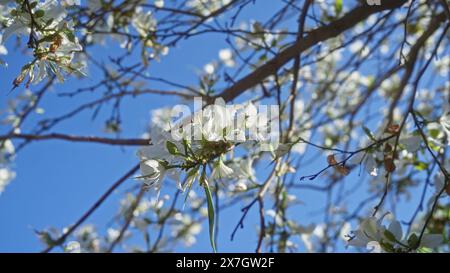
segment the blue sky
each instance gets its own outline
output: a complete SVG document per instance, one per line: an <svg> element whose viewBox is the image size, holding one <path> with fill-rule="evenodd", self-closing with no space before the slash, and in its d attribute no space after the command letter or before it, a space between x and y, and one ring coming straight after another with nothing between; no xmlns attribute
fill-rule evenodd
<svg viewBox="0 0 450 273"><path fill-rule="evenodd" d="M40 141L28 146L17 155L13 165L17 176L0 196L0 252L32 252L42 250L43 246L34 233L34 229L42 230L51 226L61 228L71 224L85 212L112 183L137 163L136 148L125 148L83 143L73 143L58 141ZM158 63L151 63L149 70L150 75L165 77L180 83L195 85L197 81L196 72L213 59L217 59L218 50L227 47L221 36L210 35L183 41ZM240 210L247 202L243 202L221 214L218 250L228 252L251 252L255 249L257 237L256 228L258 224L257 210L255 206L247 217L245 228L239 231L234 242L230 242L229 237L240 216ZM70 99L57 97L58 93L74 90L78 87L95 83L101 75L95 69L91 69L88 77L82 81L71 79L64 83L55 85L50 93L45 96L41 106L46 111L40 115L36 114L26 122L22 128L24 132L37 120L62 114L82 103L98 97L98 95L88 94ZM139 99L126 98L123 103L122 120L124 120L122 137L138 137L143 133L149 121L149 110L173 104L173 98L153 95L139 97ZM14 50L14 42L12 38L7 44L9 52L5 59L9 65L7 69L0 67L0 107L4 107L5 103L19 93L25 90L21 87L8 94L12 82L27 58L20 50ZM109 112L104 110L95 120L91 120L92 111L87 111L68 122L57 126L51 132L62 132L70 134L108 136L102 129ZM92 223L102 232L118 208L118 201L125 190L138 182L131 178L100 207L87 222ZM242 18L265 18L272 13L278 1L257 1L255 6L244 11ZM326 199L324 195L312 194L308 191L296 191L299 197L307 206L321 210ZM177 251L211 252L206 225L198 238L199 243L193 247L188 249L181 247ZM300 206L296 206L294 211L289 212L300 221L320 223L322 217L313 217ZM117 47L109 44L93 49L94 55L100 60L117 53ZM317 171L317 163L302 170L306 175ZM353 173L348 180L357 183L363 180ZM318 179L310 183L322 185L327 181ZM0 130L3 134L7 129L2 124ZM32 91L38 90L40 86L31 86ZM173 194L173 185L168 192ZM296 26L289 23L292 30Z"/></svg>

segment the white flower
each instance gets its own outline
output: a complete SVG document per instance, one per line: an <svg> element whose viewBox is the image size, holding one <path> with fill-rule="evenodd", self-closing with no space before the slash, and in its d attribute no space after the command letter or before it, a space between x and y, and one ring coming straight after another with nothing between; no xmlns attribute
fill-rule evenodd
<svg viewBox="0 0 450 273"><path fill-rule="evenodd" d="M374 253L383 253L382 248L379 242L375 241L370 241L372 242L368 242L366 248L369 252Z"/></svg>
<svg viewBox="0 0 450 273"><path fill-rule="evenodd" d="M10 183L10 181L14 179L16 175L15 172L12 171L7 168L0 168L0 195L4 190L6 186Z"/></svg>
<svg viewBox="0 0 450 273"><path fill-rule="evenodd" d="M154 3L154 5L158 8L163 8L164 6L164 0L155 0Z"/></svg>
<svg viewBox="0 0 450 273"><path fill-rule="evenodd" d="M212 175L213 179L229 178L230 177L233 175L233 169L225 165L221 158L214 164L214 170L213 168Z"/></svg>
<svg viewBox="0 0 450 273"><path fill-rule="evenodd" d="M238 181L234 186L234 191L239 192L243 192L247 190L247 185L242 181Z"/></svg>
<svg viewBox="0 0 450 273"><path fill-rule="evenodd" d="M65 18L67 14L64 7L55 0L49 0L44 2L38 2L38 4L34 10L34 12L37 10L44 10L45 12L43 16L38 19L42 22L46 22L52 19L52 23L47 28L55 27ZM21 12L10 21L8 25L4 30L4 35L2 43L4 43L11 35L16 34L16 35L27 34L30 32L31 18L27 12Z"/></svg>
<svg viewBox="0 0 450 273"><path fill-rule="evenodd" d="M204 71L208 74L213 74L215 72L215 68L214 64L210 63L206 64L204 67Z"/></svg>
<svg viewBox="0 0 450 273"><path fill-rule="evenodd" d="M283 226L284 222L284 221L281 215L274 210L272 209L270 209L266 211L266 215L275 219L275 223L279 226Z"/></svg>
<svg viewBox="0 0 450 273"><path fill-rule="evenodd" d="M307 111L303 100L299 99L295 101L294 108L295 121L294 126L295 131L294 135L299 137L306 141L310 140L311 134L311 130L306 129L311 126L310 115ZM292 152L302 154L306 151L307 144L301 141L292 146Z"/></svg>
<svg viewBox="0 0 450 273"><path fill-rule="evenodd" d="M2 36L0 33L0 55L4 55L8 54L8 52L5 46L3 45L2 44Z"/></svg>
<svg viewBox="0 0 450 273"><path fill-rule="evenodd" d="M365 45L363 41L359 40L357 40L350 45L349 49L351 53L358 54L362 57L367 57L370 53L370 49Z"/></svg>
<svg viewBox="0 0 450 273"><path fill-rule="evenodd" d="M108 228L107 231L107 239L109 242L113 242L114 241L119 237L120 233L120 231L116 229L112 228Z"/></svg>
<svg viewBox="0 0 450 273"><path fill-rule="evenodd" d="M219 51L219 57L220 59L226 66L231 67L235 66L235 62L233 59L233 54L231 50L229 49L223 49Z"/></svg>
<svg viewBox="0 0 450 273"><path fill-rule="evenodd" d="M436 69L439 73L441 76L446 77L448 74L450 70L450 56L446 56L439 58L440 59L434 61L434 64Z"/></svg>
<svg viewBox="0 0 450 273"><path fill-rule="evenodd" d="M443 240L443 236L439 234L424 234L420 242L420 247L433 248L435 248L442 244Z"/></svg>
<svg viewBox="0 0 450 273"><path fill-rule="evenodd" d="M64 247L65 252L70 253L81 253L81 246L79 242L75 241L72 241L68 242L65 248Z"/></svg>
<svg viewBox="0 0 450 273"><path fill-rule="evenodd" d="M171 123L172 118L171 113L172 113L172 109L168 107L164 108L161 108L151 111L151 120L152 126L161 128L161 129L165 131L169 131L170 130L172 126L172 121ZM155 131L159 129L155 128Z"/></svg>
<svg viewBox="0 0 450 273"><path fill-rule="evenodd" d="M420 147L420 145L422 141L422 137L413 135L414 136L409 136L400 140L400 143L403 144L408 152L416 152Z"/></svg>
<svg viewBox="0 0 450 273"><path fill-rule="evenodd" d="M433 200L434 202L434 198L441 192L445 185L445 177L441 171L439 171L435 176L434 183L435 189L435 193L431 199L430 201ZM441 196L446 196L448 192L444 191L443 191Z"/></svg>
<svg viewBox="0 0 450 273"><path fill-rule="evenodd" d="M397 250L404 251L411 251L412 244L407 240L403 240L403 234L400 222L393 220L387 228L381 224L383 217L377 219L374 217L370 217L363 220L360 225L357 231L353 232L355 236L348 240L348 245L359 247L364 247L371 252L381 252L390 251L382 245L389 245L393 252ZM436 248L442 243L442 235L436 234L424 234L420 242L419 248L421 247ZM418 236L412 233L417 238Z"/></svg>
<svg viewBox="0 0 450 273"><path fill-rule="evenodd" d="M378 176L379 169L376 162L374 154L364 153L366 152L361 152L352 157L351 162L353 164L362 164L367 173L368 173L372 176Z"/></svg>
<svg viewBox="0 0 450 273"><path fill-rule="evenodd" d="M140 7L136 9L136 13L132 20L132 24L133 26L139 34L143 37L147 37L148 33L152 31L156 30L156 21L153 16L152 12L150 11L144 13L143 9ZM152 44L148 44L147 46L152 46Z"/></svg>
<svg viewBox="0 0 450 273"><path fill-rule="evenodd" d="M165 169L163 165L158 161L153 159L148 159L150 160L145 160L140 163L140 168L142 176L138 177L142 179L143 179L144 183L149 187L155 187L158 192L159 192L161 183L164 177L165 171Z"/></svg>
<svg viewBox="0 0 450 273"><path fill-rule="evenodd" d="M251 158L243 158L239 159L235 158L230 164L230 166L233 170L233 176L237 178L253 181L255 180L255 172L253 166L253 159Z"/></svg>
<svg viewBox="0 0 450 273"><path fill-rule="evenodd" d="M381 220L378 220L374 217L370 217L363 220L360 224L357 230L353 232L355 237L348 241L348 245L359 247L367 247L368 243L374 241L378 241L382 238L382 234L383 228L381 224Z"/></svg>
<svg viewBox="0 0 450 273"><path fill-rule="evenodd" d="M168 151L166 145L167 140L171 139L170 134L164 131L157 127L155 127L150 130L149 136L152 144L147 146L142 147L138 150L137 155L141 160L141 161L149 159L161 160L165 160L169 163L176 163L178 159ZM180 151L182 150L182 144L178 142L170 141L177 146Z"/></svg>
<svg viewBox="0 0 450 273"><path fill-rule="evenodd" d="M201 224L194 222L190 216L186 214L178 213L174 214L174 218L177 222L173 225L172 226L172 236L177 237L181 235L185 245L186 246L188 247L193 245L196 241L195 235L199 234L201 232L202 228Z"/></svg>
<svg viewBox="0 0 450 273"><path fill-rule="evenodd" d="M440 118L439 122L443 129L447 135L447 142L449 146L450 144L450 111L446 111L444 115ZM448 106L447 107L448 109Z"/></svg>
<svg viewBox="0 0 450 273"><path fill-rule="evenodd" d="M304 244L306 249L309 253L315 252L317 245L324 241L325 236L325 232L324 231L326 227L324 224L314 225L315 224L311 224L305 227L301 226L299 227L299 231L302 235L300 237Z"/></svg>
<svg viewBox="0 0 450 273"><path fill-rule="evenodd" d="M7 139L6 140L0 141L0 164L4 164L8 162L14 157L15 149L13 144L11 140Z"/></svg>
<svg viewBox="0 0 450 273"><path fill-rule="evenodd" d="M194 115L194 126L201 126L202 137L209 141L218 141L225 140L229 136L233 136L233 129L234 125L232 111L231 109L227 107L223 99L220 98L216 100L214 104L206 107L203 111L199 112ZM194 132L198 131L194 129Z"/></svg>

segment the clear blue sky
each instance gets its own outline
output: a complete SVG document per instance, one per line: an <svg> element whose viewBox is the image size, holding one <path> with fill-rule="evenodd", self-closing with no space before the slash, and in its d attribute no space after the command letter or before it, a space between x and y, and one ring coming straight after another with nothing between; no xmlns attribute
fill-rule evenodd
<svg viewBox="0 0 450 273"><path fill-rule="evenodd" d="M14 162L14 169L17 173L17 178L13 180L0 197L0 252L32 252L41 250L43 246L34 233L34 229L40 230L52 226L60 228L70 225L84 213L113 182L137 163L136 148L124 148L90 144L79 144L57 141L40 141L28 146L18 154ZM184 41L158 64L151 64L149 71L152 76L166 77L185 84L193 84L197 82L196 69L202 69L204 65L213 59L217 59L218 50L227 47L222 38L216 35L210 35ZM247 203L242 203L221 215L218 251L253 252L256 245L257 208L253 208L246 221L245 229L239 231L234 242L230 242L229 237L240 216L240 208ZM41 105L45 110L44 114L28 120L23 127L23 133L37 120L46 117L53 117L72 109L81 103L99 97L91 94L77 98L65 99L57 97L58 93L74 90L82 85L88 85L96 82L100 76L97 71L92 70L88 77L82 82L75 80L69 80L65 83L55 85L52 92L47 94ZM153 96L143 96L138 99L125 99L123 106L123 137L138 137L145 129L150 119L149 110L174 103L172 98ZM8 94L12 81L27 58L18 50L14 50L14 39L8 42L9 55L5 59L9 64L8 69L0 68L0 107L4 106L7 101L25 89L21 87ZM93 122L90 117L92 112L88 111L67 122L55 127L51 132L61 132L79 135L91 135L108 136L101 130L109 112L105 111ZM89 218L87 222L95 224L99 232L105 231L108 223L118 208L118 201L124 191L137 182L130 179ZM255 1L258 3L251 9L244 10L243 18L265 18L274 11L275 1ZM298 191L298 197L309 206L321 210L325 201L325 195L312 194L308 191ZM190 249L178 248L179 251L210 252L209 238L206 225L198 238L199 243ZM289 212L303 222L320 222L321 218L312 218L309 212L302 210L302 205ZM117 48L109 45L95 49L95 56L102 60L117 53ZM307 167L303 170L304 174L314 173L318 168ZM348 179L358 182L359 178L354 174ZM319 180L310 183L323 184L327 181ZM1 125L0 130L3 134L8 129ZM37 91L40 86L32 86L31 91ZM291 25L291 29L295 29L295 25Z"/></svg>

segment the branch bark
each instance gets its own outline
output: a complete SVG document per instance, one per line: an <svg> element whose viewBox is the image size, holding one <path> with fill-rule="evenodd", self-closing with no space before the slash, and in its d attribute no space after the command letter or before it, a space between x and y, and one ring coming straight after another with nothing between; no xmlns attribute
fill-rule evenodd
<svg viewBox="0 0 450 273"><path fill-rule="evenodd" d="M81 142L106 144L110 145L131 146L142 146L149 145L151 140L149 139L131 139L107 138L91 136L79 136L55 133L42 135L32 134L18 134L0 135L0 140L13 139L22 139L30 141L41 140L63 140L73 142Z"/></svg>

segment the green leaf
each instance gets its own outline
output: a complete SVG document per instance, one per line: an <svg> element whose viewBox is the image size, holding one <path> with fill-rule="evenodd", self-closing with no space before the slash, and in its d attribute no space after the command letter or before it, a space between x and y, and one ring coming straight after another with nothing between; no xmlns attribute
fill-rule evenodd
<svg viewBox="0 0 450 273"><path fill-rule="evenodd" d="M419 242L418 239L417 235L414 233L412 233L409 237L407 241L409 246L414 249L416 249L418 245Z"/></svg>
<svg viewBox="0 0 450 273"><path fill-rule="evenodd" d="M343 0L336 0L335 3L335 9L336 15L338 15L342 12L343 6Z"/></svg>
<svg viewBox="0 0 450 273"><path fill-rule="evenodd" d="M428 168L428 164L427 164L423 162L419 161L414 163L415 169L419 170L420 171L426 170Z"/></svg>
<svg viewBox="0 0 450 273"><path fill-rule="evenodd" d="M214 238L215 228L215 214L212 196L208 183L204 175L202 175L203 179L202 178L203 187L204 187L207 200L208 211L209 225L209 230L210 242L213 249L214 253L216 253L215 242Z"/></svg>
<svg viewBox="0 0 450 273"><path fill-rule="evenodd" d="M65 29L64 32L64 33L70 42L74 43L75 41L75 37L74 33L70 30L69 29Z"/></svg>
<svg viewBox="0 0 450 273"><path fill-rule="evenodd" d="M388 230L385 230L384 232L384 236L390 241L392 242L396 242L397 240L394 234Z"/></svg>
<svg viewBox="0 0 450 273"><path fill-rule="evenodd" d="M440 135L440 130L438 129L430 129L429 132L431 137L435 139L438 138L439 133Z"/></svg>
<svg viewBox="0 0 450 273"><path fill-rule="evenodd" d="M173 143L169 141L166 141L166 147L170 154L174 155L178 155L179 153L179 151L176 145Z"/></svg>
<svg viewBox="0 0 450 273"><path fill-rule="evenodd" d="M369 130L366 126L362 126L362 128L367 136L371 139L371 140L376 142L377 141L376 139L370 130L370 128Z"/></svg>
<svg viewBox="0 0 450 273"><path fill-rule="evenodd" d="M389 253L391 253L395 252L395 251L394 247L390 244L385 242L380 242L380 245L383 249L384 250Z"/></svg>
<svg viewBox="0 0 450 273"><path fill-rule="evenodd" d="M48 62L51 72L57 77L60 82L64 82L64 78L58 68L55 64L54 62Z"/></svg>
<svg viewBox="0 0 450 273"><path fill-rule="evenodd" d="M53 23L54 19L55 18L51 18L49 19L45 22L45 26L48 26Z"/></svg>
<svg viewBox="0 0 450 273"><path fill-rule="evenodd" d="M45 15L45 11L40 9L41 10L37 10L34 14L34 17L39 18L44 16Z"/></svg>
<svg viewBox="0 0 450 273"><path fill-rule="evenodd" d="M33 9L37 6L38 2L36 1L30 3L30 8Z"/></svg>
<svg viewBox="0 0 450 273"><path fill-rule="evenodd" d="M183 209L185 205L189 196L189 194L191 190L193 184L195 180L194 176L197 176L198 174L199 167L198 166L190 170L187 176L187 180L189 180L189 178L193 177L189 183L190 184L186 184L188 185L183 186L183 190L185 190L187 186L187 190L185 194L185 200L184 198Z"/></svg>

